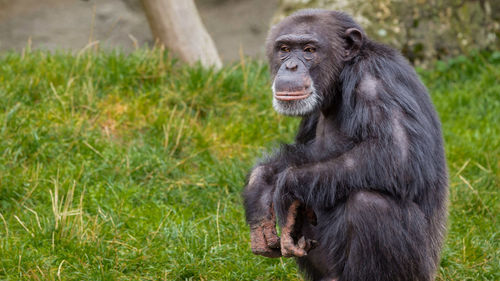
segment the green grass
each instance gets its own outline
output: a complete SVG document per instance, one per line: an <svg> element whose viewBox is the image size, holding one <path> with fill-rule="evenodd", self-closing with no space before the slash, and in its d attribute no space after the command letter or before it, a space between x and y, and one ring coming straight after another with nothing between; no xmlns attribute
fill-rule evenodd
<svg viewBox="0 0 500 281"><path fill-rule="evenodd" d="M288 259L270 259L254 256L249 250L249 232L244 222L240 193L246 173L256 158L281 142L292 140L298 120L279 116L272 111L267 68L263 62L248 61L216 71L180 65L158 50L140 50L131 54L94 52L71 55L66 53L26 52L22 55L9 53L0 57L0 280L301 280L293 261ZM437 280L500 280L499 250L500 246L499 212L500 161L500 53L455 58L451 62L437 64L435 70L419 72L431 91L443 123L450 178L450 227Z"/></svg>

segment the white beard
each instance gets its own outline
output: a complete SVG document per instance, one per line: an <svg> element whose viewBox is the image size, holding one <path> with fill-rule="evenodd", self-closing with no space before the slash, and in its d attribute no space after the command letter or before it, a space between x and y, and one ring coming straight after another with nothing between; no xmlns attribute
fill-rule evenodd
<svg viewBox="0 0 500 281"><path fill-rule="evenodd" d="M308 97L301 100L297 100L283 101L276 99L275 94L276 94L275 85L274 80L271 88L273 93L273 107L279 114L291 116L304 116L310 114L318 108L322 101L322 97L317 93L313 82L311 84L312 93Z"/></svg>

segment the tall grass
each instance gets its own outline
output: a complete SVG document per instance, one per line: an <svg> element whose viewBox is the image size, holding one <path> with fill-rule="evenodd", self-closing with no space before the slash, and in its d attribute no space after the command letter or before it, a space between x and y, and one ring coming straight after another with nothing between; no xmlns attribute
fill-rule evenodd
<svg viewBox="0 0 500 281"><path fill-rule="evenodd" d="M263 258L252 255L249 249L249 234L244 222L240 196L245 174L255 159L279 143L292 140L298 120L279 116L272 111L267 67L261 62L250 60L216 71L180 65L159 50L140 50L128 55L122 53L84 52L78 54L37 52L11 53L0 56L0 279L59 280L301 280L292 260ZM450 225L438 280L500 280L499 252L500 108L500 53L460 57L446 63L439 63L433 71L419 71L429 88L443 122L450 177Z"/></svg>

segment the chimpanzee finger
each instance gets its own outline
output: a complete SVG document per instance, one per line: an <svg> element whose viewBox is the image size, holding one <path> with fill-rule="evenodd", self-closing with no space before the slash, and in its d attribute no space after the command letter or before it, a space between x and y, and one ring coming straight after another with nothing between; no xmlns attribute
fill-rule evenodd
<svg viewBox="0 0 500 281"><path fill-rule="evenodd" d="M307 246L306 240L304 236L303 236L298 240L297 245L298 247L303 249L307 251L307 249L306 249L308 245Z"/></svg>
<svg viewBox="0 0 500 281"><path fill-rule="evenodd" d="M315 240L311 240L313 239L305 238L303 235L298 241L297 245L298 247L303 249L307 252L312 249L316 248L318 244L319 243Z"/></svg>
<svg viewBox="0 0 500 281"><path fill-rule="evenodd" d="M285 257L302 257L307 255L307 252L296 245L292 243L287 243L283 244L282 242L281 247L281 254Z"/></svg>
<svg viewBox="0 0 500 281"><path fill-rule="evenodd" d="M263 229L261 226L251 229L251 234L250 232L251 240L251 249L254 254L272 258L275 257L280 257L281 253L279 249L271 249L267 244Z"/></svg>
<svg viewBox="0 0 500 281"><path fill-rule="evenodd" d="M300 238L304 241L299 240L298 245L294 244L292 237L291 237L285 233L282 233L281 242L281 254L285 257L302 257L307 255L307 254L306 250L305 250L300 247L300 244L304 245L305 241L304 237Z"/></svg>
<svg viewBox="0 0 500 281"><path fill-rule="evenodd" d="M275 226L274 225L272 226L264 227L263 230L266 241L268 247L276 249L280 248L280 239L277 234Z"/></svg>
<svg viewBox="0 0 500 281"><path fill-rule="evenodd" d="M257 255L259 255L270 258L277 258L282 256L280 249L260 248L258 249L252 249L252 252Z"/></svg>

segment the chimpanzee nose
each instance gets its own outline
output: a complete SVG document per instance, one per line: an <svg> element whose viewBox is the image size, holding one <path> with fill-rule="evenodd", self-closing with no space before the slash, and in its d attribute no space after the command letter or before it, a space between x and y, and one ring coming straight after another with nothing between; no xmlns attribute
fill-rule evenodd
<svg viewBox="0 0 500 281"><path fill-rule="evenodd" d="M298 66L298 65L294 60L290 60L288 61L287 61L285 65L287 69L293 71L297 70Z"/></svg>

